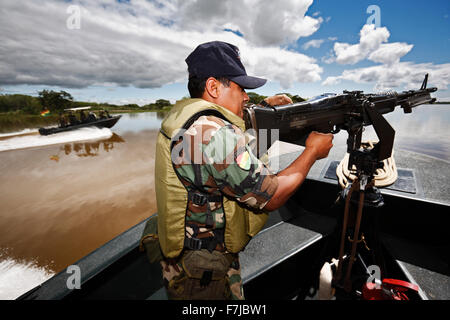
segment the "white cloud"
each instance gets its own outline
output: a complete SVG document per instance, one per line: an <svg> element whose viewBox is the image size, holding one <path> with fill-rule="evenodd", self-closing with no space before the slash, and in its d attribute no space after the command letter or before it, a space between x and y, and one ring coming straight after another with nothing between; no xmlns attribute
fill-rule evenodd
<svg viewBox="0 0 450 320"><path fill-rule="evenodd" d="M368 57L369 60L380 63L385 64L389 64L398 63L401 57L407 54L414 46L409 44L396 42L396 43L381 44L379 48L371 53Z"/></svg>
<svg viewBox="0 0 450 320"><path fill-rule="evenodd" d="M357 44L351 45L347 43L342 43L336 42L334 45L334 49L336 56L336 62L340 64L354 64L360 61L365 59L369 54L376 50L380 47L381 43L386 42L390 35L390 34L386 27L375 28L373 24L367 24L363 26L360 32L360 42Z"/></svg>
<svg viewBox="0 0 450 320"><path fill-rule="evenodd" d="M418 89L420 86L426 73L429 73L428 87L436 86L440 90L446 90L450 82L450 63L437 65L430 63L415 64L411 62L400 62L392 65L385 64L364 68L359 68L351 70L346 70L339 76L329 77L321 84L326 85L333 85L345 80L349 80L358 83L375 83L374 90L379 91L390 90L395 88Z"/></svg>
<svg viewBox="0 0 450 320"><path fill-rule="evenodd" d="M429 86L435 86L440 90L446 90L450 80L450 64L442 64L424 63L416 64L412 62L400 62L400 59L413 49L414 45L401 42L387 43L390 33L386 27L376 28L372 25L364 25L360 32L360 43L352 45L345 43L335 43L334 48L334 55L330 54L321 60L326 63L337 62L341 64L354 64L363 60L367 59L380 64L380 65L343 71L341 75L327 77L322 83L322 85L334 85L339 83L343 80L352 81L358 83L374 83L374 89L377 91L407 89L418 89L422 82L425 74L429 73Z"/></svg>
<svg viewBox="0 0 450 320"><path fill-rule="evenodd" d="M360 31L360 40L358 44L352 44L336 42L334 45L334 61L340 64L355 64L367 58L368 59L375 62L389 64L399 62L400 58L407 54L413 47L413 45L401 42L387 43L390 33L386 27L377 28L372 24L365 24Z"/></svg>
<svg viewBox="0 0 450 320"><path fill-rule="evenodd" d="M188 0L155 1L133 0L126 4L111 0L89 1L74 1L69 4L81 7L80 29L71 30L66 27L68 3L54 0L18 2L14 0L3 0L0 15L0 31L2 42L0 49L0 85L15 85L19 84L60 86L80 88L95 85L111 85L126 86L131 85L142 88L151 88L187 80L187 67L183 59L200 43L216 40L227 41L240 47L243 59L249 73L280 81L284 87L296 81L319 81L322 70L313 59L302 54L285 50L282 46L314 33L323 20L305 15L313 0L284 0L280 3L267 0L224 1L212 0ZM228 27L242 33L243 37L223 30Z"/></svg>
<svg viewBox="0 0 450 320"><path fill-rule="evenodd" d="M247 69L251 69L255 75L262 76L266 75L267 78L272 81L279 81L282 87L286 89L292 86L293 82L300 82L304 83L320 81L321 79L320 74L324 71L321 67L315 63L315 59L299 53L285 50L279 50L277 47L263 48L244 46L240 46L242 55L244 57L243 62Z"/></svg>
<svg viewBox="0 0 450 320"><path fill-rule="evenodd" d="M303 44L302 48L305 50L309 49L311 47L315 48L319 48L321 45L325 40L323 39L314 39L309 41L304 44Z"/></svg>
<svg viewBox="0 0 450 320"><path fill-rule="evenodd" d="M281 0L277 1L267 0L249 0L237 1L209 0L201 0L193 1L179 0L177 3L180 9L173 18L177 20L177 24L183 29L201 31L211 29L222 30L225 26L233 30L239 30L243 35L246 40L255 45L264 46L268 46L281 45L298 40L301 37L309 36L318 30L323 20L322 18L314 18L305 14L313 2L313 0Z"/></svg>

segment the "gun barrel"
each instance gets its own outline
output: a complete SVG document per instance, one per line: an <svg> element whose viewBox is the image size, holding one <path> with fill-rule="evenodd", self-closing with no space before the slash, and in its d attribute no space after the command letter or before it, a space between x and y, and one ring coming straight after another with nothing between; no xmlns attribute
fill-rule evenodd
<svg viewBox="0 0 450 320"><path fill-rule="evenodd" d="M315 131L326 133L336 133L342 130L354 132L358 130L362 131L361 127L372 125L372 118L367 113L376 110L380 115L394 111L396 107L401 106L406 114L412 112L412 108L419 105L432 103L437 100L431 97L430 93L435 92L437 88L426 88L427 78L423 82L421 89L405 91L400 93L392 92L381 94L364 94L360 91L345 91L341 94L324 94L306 101L292 104L270 107L264 107L256 105L252 105L244 109L244 117L247 129L255 129L259 140L262 130L267 138L267 148L273 143L269 137L273 137L272 132L282 141L303 144L310 132Z"/></svg>

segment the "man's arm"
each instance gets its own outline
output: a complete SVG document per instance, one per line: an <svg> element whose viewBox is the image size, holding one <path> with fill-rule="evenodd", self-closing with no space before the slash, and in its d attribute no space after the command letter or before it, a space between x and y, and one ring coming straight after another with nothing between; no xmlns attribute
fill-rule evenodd
<svg viewBox="0 0 450 320"><path fill-rule="evenodd" d="M278 182L278 187L271 199L265 206L264 209L268 211L272 211L280 208L293 195L303 182L315 161L327 157L332 146L333 134L324 134L316 132L312 132L306 141L305 149L301 155L288 167L277 174Z"/></svg>
<svg viewBox="0 0 450 320"><path fill-rule="evenodd" d="M277 178L253 153L251 148L248 144L248 138L241 129L234 125L229 124L224 126L211 135L208 143L203 147L204 160L208 162L203 167L213 180L207 179L206 184L212 185L215 184L220 191L225 195L251 208L259 210L263 208L268 202L278 187Z"/></svg>

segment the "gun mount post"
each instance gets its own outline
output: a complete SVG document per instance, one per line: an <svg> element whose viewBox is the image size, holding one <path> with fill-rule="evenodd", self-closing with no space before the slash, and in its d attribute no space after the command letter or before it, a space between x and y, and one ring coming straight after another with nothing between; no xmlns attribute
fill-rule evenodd
<svg viewBox="0 0 450 320"><path fill-rule="evenodd" d="M364 100L361 105L364 114L372 124L380 141L373 148L369 149L361 148L361 143L363 124L362 122L359 127L348 128L349 137L347 141L347 147L349 154L349 162L348 169L354 171L356 176L355 180L341 192L341 199L345 202L344 219L344 223L342 227L341 241L339 253L340 268L342 268L344 249L344 244L345 235L350 232L349 225L353 226L353 238L348 240L351 242L351 253L346 267L345 278L341 284L342 269L337 274L334 283L335 287L342 287L348 294L352 289L352 283L351 278L353 265L357 252L358 245L364 237L362 229L360 233L363 209L373 208L378 209L384 205L384 201L380 191L374 185L374 176L377 169L383 167L383 160L391 157L395 134L395 130L390 125L388 121L375 109L375 105L368 100ZM353 221L349 224L349 213L352 207L352 203L357 205L356 215ZM380 254L379 252L371 252L376 256ZM356 200L351 196L355 194ZM383 258L379 257L375 258L379 260Z"/></svg>

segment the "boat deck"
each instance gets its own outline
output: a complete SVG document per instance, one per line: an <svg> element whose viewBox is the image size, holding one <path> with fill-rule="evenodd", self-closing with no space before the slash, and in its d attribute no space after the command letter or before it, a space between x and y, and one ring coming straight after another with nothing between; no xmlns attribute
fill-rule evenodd
<svg viewBox="0 0 450 320"><path fill-rule="evenodd" d="M396 262L398 266L405 275L407 281L418 285L420 298L429 299L446 300L450 299L450 240L445 237L446 232L445 228L435 229L436 225L448 225L450 212L446 209L450 204L450 186L448 179L450 172L450 165L447 161L405 150L398 150L394 156L399 176L394 185L382 189L381 191L387 202L391 199L397 198L410 199L409 206L398 209L396 221L404 219L405 228L412 228L411 231L416 235L413 240L409 235L408 240L388 234L382 234L382 242ZM334 159L342 159L346 151L344 147L336 147L331 150L328 158L316 162L309 172L308 179L337 185L337 178L335 172L339 160ZM301 152L303 148L290 146L288 153L281 155L281 160L277 158L283 168L291 163ZM429 212L421 207L429 209L435 207L435 212ZM304 231L303 235L307 235L310 231ZM428 203L433 204L428 208ZM393 234L397 230L391 230ZM326 232L320 235L326 236Z"/></svg>

